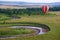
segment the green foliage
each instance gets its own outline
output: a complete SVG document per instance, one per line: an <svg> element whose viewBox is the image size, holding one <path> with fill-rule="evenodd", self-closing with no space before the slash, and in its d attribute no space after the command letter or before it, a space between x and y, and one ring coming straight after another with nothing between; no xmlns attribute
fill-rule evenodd
<svg viewBox="0 0 60 40"><path fill-rule="evenodd" d="M48 10L52 11L60 11L60 7L53 7Z"/></svg>
<svg viewBox="0 0 60 40"><path fill-rule="evenodd" d="M40 8L28 8L26 9L0 9L0 13L7 14L5 15L13 16L13 14L17 14L15 15L20 14L21 15L26 14L30 16L31 14L35 15L33 14L38 14L38 15L42 13L42 9Z"/></svg>
<svg viewBox="0 0 60 40"><path fill-rule="evenodd" d="M3 14L10 15L8 16L18 15L22 15L27 14L28 16L33 15L40 15L45 13L42 12L42 8L32 8L20 9L1 9L0 7L0 15L2 13ZM53 7L48 10L50 11L60 11L60 7Z"/></svg>

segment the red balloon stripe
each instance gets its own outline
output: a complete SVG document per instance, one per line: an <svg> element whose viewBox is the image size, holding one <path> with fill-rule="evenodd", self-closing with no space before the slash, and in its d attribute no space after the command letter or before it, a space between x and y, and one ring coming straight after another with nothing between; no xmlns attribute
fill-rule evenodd
<svg viewBox="0 0 60 40"><path fill-rule="evenodd" d="M49 7L45 5L41 7L43 8L42 9L44 13L45 15L46 13L49 9Z"/></svg>

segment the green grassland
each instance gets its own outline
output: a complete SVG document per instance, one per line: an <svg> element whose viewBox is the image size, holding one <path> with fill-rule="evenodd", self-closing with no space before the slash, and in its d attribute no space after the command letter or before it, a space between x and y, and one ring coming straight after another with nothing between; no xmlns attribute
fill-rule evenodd
<svg viewBox="0 0 60 40"><path fill-rule="evenodd" d="M59 33L60 29L60 12L58 11L56 12L48 12L52 14L50 15L37 15L25 16L27 15L21 16L23 15L19 16L22 17L20 19L12 20L13 19L4 21L6 22L11 22L9 23L14 22L29 22L38 23L45 24L49 26L51 30L45 34L41 35L29 36L24 37L12 38L4 39L5 40L60 40L60 31ZM0 24L1 27L2 25L6 27L7 26L9 26L13 24ZM2 23L3 21L0 21ZM56 15L55 16L55 14L56 14ZM3 39L2 39L2 40L3 40Z"/></svg>
<svg viewBox="0 0 60 40"><path fill-rule="evenodd" d="M35 32L33 30L21 28L0 28L0 36L11 36L24 34L29 34Z"/></svg>

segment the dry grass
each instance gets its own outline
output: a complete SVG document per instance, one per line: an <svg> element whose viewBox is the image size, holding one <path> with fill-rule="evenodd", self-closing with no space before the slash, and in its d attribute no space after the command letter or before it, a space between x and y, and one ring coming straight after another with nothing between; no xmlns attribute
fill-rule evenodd
<svg viewBox="0 0 60 40"><path fill-rule="evenodd" d="M8 9L6 8L13 9L25 9L27 7L24 7L12 6L1 5L0 8L3 9Z"/></svg>

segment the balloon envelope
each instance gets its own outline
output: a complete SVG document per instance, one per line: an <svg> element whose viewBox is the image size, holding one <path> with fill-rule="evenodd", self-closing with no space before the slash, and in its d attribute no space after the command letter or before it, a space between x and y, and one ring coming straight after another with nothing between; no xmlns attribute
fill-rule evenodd
<svg viewBox="0 0 60 40"><path fill-rule="evenodd" d="M45 14L49 9L49 7L45 5L42 6L42 10Z"/></svg>

